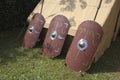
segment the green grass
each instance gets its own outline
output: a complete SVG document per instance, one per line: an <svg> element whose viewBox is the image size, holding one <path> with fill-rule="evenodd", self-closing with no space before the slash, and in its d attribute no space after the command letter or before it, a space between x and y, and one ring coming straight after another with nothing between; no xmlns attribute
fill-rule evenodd
<svg viewBox="0 0 120 80"><path fill-rule="evenodd" d="M35 48L31 49L25 49L21 47L22 39L23 38L19 38L19 40L16 40L18 34L20 30L15 29L14 31L5 31L0 33L0 80L120 80L120 38L116 38L118 39L114 42L113 42L111 46L100 59L99 61L91 66L90 70L82 75L76 72L74 72L69 69L65 66L65 56L61 56L57 58L53 59L49 59L42 56L41 49L42 44L37 44L39 45Z"/></svg>

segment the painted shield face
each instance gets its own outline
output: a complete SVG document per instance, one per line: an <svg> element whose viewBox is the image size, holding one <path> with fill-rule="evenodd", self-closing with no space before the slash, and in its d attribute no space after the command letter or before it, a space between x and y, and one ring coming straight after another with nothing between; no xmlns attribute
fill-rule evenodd
<svg viewBox="0 0 120 80"><path fill-rule="evenodd" d="M81 23L78 29L71 45L68 52L66 57L66 61L67 67L68 67L73 70L79 72L83 72L88 70L89 69L94 58L95 53L98 46L101 40L103 33L103 31L100 25L97 23L93 21L83 21L85 22Z"/></svg>
<svg viewBox="0 0 120 80"><path fill-rule="evenodd" d="M30 48L34 47L39 37L41 31L44 25L45 21L44 17L42 15L38 13L34 15L30 23L29 24L28 28L25 34L23 42L23 47L26 48Z"/></svg>
<svg viewBox="0 0 120 80"><path fill-rule="evenodd" d="M68 19L64 16L62 15L58 15L54 17L51 22L46 36L43 44L43 48L42 51L44 56L51 58L53 58L59 55L61 51L63 45L68 31L70 26Z"/></svg>

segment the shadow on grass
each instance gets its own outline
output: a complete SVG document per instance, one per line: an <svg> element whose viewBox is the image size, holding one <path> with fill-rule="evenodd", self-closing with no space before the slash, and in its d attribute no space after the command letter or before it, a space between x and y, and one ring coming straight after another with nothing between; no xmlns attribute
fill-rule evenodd
<svg viewBox="0 0 120 80"><path fill-rule="evenodd" d="M92 73L92 74L96 73L100 73L113 72L120 72L120 37L118 37L116 41L111 44L110 48L107 49L104 54L98 61L98 62L93 64L88 72L88 73Z"/></svg>
<svg viewBox="0 0 120 80"><path fill-rule="evenodd" d="M0 27L0 64L3 64L9 61L13 61L12 62L17 60L17 56L25 56L27 55L18 49L21 47L21 42L20 38L18 41L15 41L15 38L18 38L16 37L18 33L19 35L20 30L18 32L18 29L20 29L25 26L24 25L24 24L28 16L34 8L36 5L40 0L33 1L35 0L27 1L23 0L19 1L15 0L14 1L8 0L7 1L3 1L0 3L2 11L1 9L2 18L3 16L4 18L1 23L2 27ZM29 50L24 50L24 52L26 52ZM15 32L16 28L18 28L17 31L16 30ZM16 33L13 33L14 32Z"/></svg>
<svg viewBox="0 0 120 80"><path fill-rule="evenodd" d="M21 30L18 29L20 28L17 29L13 31L7 31L1 32L0 37L0 65L3 64L7 64L9 62L16 62L18 58L18 57L22 56L20 57L28 57L30 55L32 56L29 58L37 58L38 55L39 57L38 53L40 53L41 49L40 51L41 47L42 47L40 42L37 43L37 47L36 45L33 49L24 49L22 46L22 42L24 34L23 34L19 37L20 38L16 40L16 39L19 34Z"/></svg>
<svg viewBox="0 0 120 80"><path fill-rule="evenodd" d="M18 50L19 47L21 47L21 40L16 41L17 35L19 33L16 33L20 31L5 31L1 33L0 36L1 40L0 38L0 45L1 43L0 48L0 63L3 64L9 61L12 61L13 62L17 60L17 56L23 56L27 55Z"/></svg>

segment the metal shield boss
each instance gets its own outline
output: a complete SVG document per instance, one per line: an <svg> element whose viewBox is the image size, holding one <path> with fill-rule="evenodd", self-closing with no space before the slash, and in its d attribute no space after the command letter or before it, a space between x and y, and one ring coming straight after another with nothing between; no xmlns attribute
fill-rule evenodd
<svg viewBox="0 0 120 80"><path fill-rule="evenodd" d="M40 14L38 13L36 13L33 17L29 24L29 25L24 37L22 46L25 48L31 48L35 46L38 39L41 31L44 25L45 21L44 17Z"/></svg>
<svg viewBox="0 0 120 80"><path fill-rule="evenodd" d="M49 29L48 30L43 44L43 48L42 51L43 55L49 58L53 58L59 55L61 52L65 39L70 26L70 24L68 20L65 16L61 15L58 15L54 17L51 21L50 26L49 24Z"/></svg>
<svg viewBox="0 0 120 80"><path fill-rule="evenodd" d="M72 42L66 57L66 61L67 67L69 67L71 70L79 72L83 72L88 70L89 69L94 58L95 53L98 46L101 40L103 33L103 31L100 25L94 21L93 21L87 20L89 21L85 21L80 24L77 31L75 36Z"/></svg>

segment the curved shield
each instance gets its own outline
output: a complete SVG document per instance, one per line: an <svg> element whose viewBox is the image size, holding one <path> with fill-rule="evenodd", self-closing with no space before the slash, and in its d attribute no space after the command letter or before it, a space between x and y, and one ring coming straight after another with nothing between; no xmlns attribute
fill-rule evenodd
<svg viewBox="0 0 120 80"><path fill-rule="evenodd" d="M38 13L36 13L33 17L30 23L29 24L29 25L24 37L23 44L22 44L24 48L30 48L34 47L39 37L41 31L44 25L45 21L44 17L40 14Z"/></svg>
<svg viewBox="0 0 120 80"><path fill-rule="evenodd" d="M43 44L43 48L42 51L44 56L51 58L53 58L59 55L61 51L63 45L68 31L70 26L68 19L64 16L62 15L58 15L54 17L51 22L48 30Z"/></svg>
<svg viewBox="0 0 120 80"><path fill-rule="evenodd" d="M84 21L84 22L80 24L75 36L71 45L68 52L66 57L66 61L67 67L68 67L73 70L79 72L83 72L88 70L89 69L92 62L93 61L96 50L101 40L103 33L103 31L100 25L97 23L93 21L87 20L89 21Z"/></svg>

